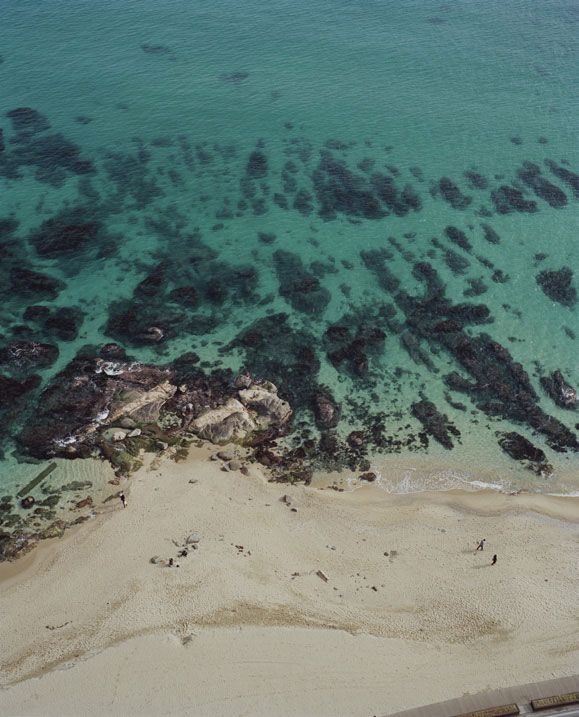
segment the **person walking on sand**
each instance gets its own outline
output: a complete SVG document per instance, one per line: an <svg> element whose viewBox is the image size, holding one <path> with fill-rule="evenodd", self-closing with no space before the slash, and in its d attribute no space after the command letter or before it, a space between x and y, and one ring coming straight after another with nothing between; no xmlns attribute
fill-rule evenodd
<svg viewBox="0 0 579 717"><path fill-rule="evenodd" d="M127 507L127 503L126 498L124 492L120 492L119 494L119 498L121 501L124 509L125 508Z"/></svg>
<svg viewBox="0 0 579 717"><path fill-rule="evenodd" d="M491 566L496 564L497 562L497 556L495 553L492 558Z"/></svg>
<svg viewBox="0 0 579 717"><path fill-rule="evenodd" d="M480 550L481 551L485 550L484 549L484 545L486 541L486 537L485 539L480 540L478 544L475 552Z"/></svg>

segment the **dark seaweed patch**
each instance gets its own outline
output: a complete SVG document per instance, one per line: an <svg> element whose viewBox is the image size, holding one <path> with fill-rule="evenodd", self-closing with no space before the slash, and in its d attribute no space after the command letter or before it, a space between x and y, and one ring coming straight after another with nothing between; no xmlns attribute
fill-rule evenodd
<svg viewBox="0 0 579 717"><path fill-rule="evenodd" d="M481 190L487 189L489 185L487 178L477 172L473 170L467 170L464 174L472 189Z"/></svg>
<svg viewBox="0 0 579 717"><path fill-rule="evenodd" d="M37 272L21 267L16 267L11 269L10 274L10 291L14 294L31 300L48 299L48 300L55 299L59 293L65 286L63 282L55 278L43 273Z"/></svg>
<svg viewBox="0 0 579 717"><path fill-rule="evenodd" d="M535 201L525 199L523 193L519 190L509 185L502 185L490 194L496 210L500 214L507 214L516 211L526 213L533 213L537 211L537 205Z"/></svg>
<svg viewBox="0 0 579 717"><path fill-rule="evenodd" d="M457 185L452 180L447 177L443 177L439 180L438 187L444 199L455 209L464 210L472 203L472 198L462 193Z"/></svg>
<svg viewBox="0 0 579 717"><path fill-rule="evenodd" d="M564 267L558 270L544 271L539 273L536 277L537 282L545 294L551 299L565 306L572 307L575 305L577 298L577 292L573 284L573 271L568 267Z"/></svg>
<svg viewBox="0 0 579 717"><path fill-rule="evenodd" d="M555 163L554 161L548 159L544 162L551 172L558 178L570 186L575 196L579 198L579 176L570 170Z"/></svg>
<svg viewBox="0 0 579 717"><path fill-rule="evenodd" d="M374 195L366 177L354 174L343 161L335 159L329 152L323 151L318 166L312 175L312 179L319 204L319 215L326 219L331 219L340 213L350 216L377 219L385 215L378 200Z"/></svg>
<svg viewBox="0 0 579 717"><path fill-rule="evenodd" d="M55 216L43 222L38 229L32 232L29 237L30 242L41 257L53 258L93 248L98 248L99 243L104 241L106 237L102 223L98 220L94 211L90 208L82 206L64 210Z"/></svg>
<svg viewBox="0 0 579 717"><path fill-rule="evenodd" d="M246 168L246 172L249 177L253 179L261 179L266 177L268 172L268 161L266 155L262 152L258 150L253 150L249 156Z"/></svg>
<svg viewBox="0 0 579 717"><path fill-rule="evenodd" d="M456 227L452 226L447 226L445 229L445 234L449 240L464 250L468 252L472 251L472 245L468 240L465 233L461 230Z"/></svg>
<svg viewBox="0 0 579 717"><path fill-rule="evenodd" d="M50 123L46 117L36 110L28 107L21 107L7 112L6 115L11 121L13 130L18 133L35 134L50 129Z"/></svg>
<svg viewBox="0 0 579 717"><path fill-rule="evenodd" d="M540 197L550 205L555 208L561 208L567 205L567 198L564 192L558 187L548 181L542 176L539 166L530 162L525 162L522 168L518 172L518 177L528 186L532 188L536 195Z"/></svg>
<svg viewBox="0 0 579 717"><path fill-rule="evenodd" d="M480 223L483 230L485 240L493 244L500 244L500 237L496 231L488 224L484 223Z"/></svg>
<svg viewBox="0 0 579 717"><path fill-rule="evenodd" d="M244 367L258 378L266 378L282 388L283 394L287 395L294 408L310 408L312 395L317 388L317 375L321 364L315 353L316 340L314 336L306 331L293 328L286 313L279 313L256 321L250 326L242 331L230 345L224 348L224 352L237 347L245 353Z"/></svg>
<svg viewBox="0 0 579 717"><path fill-rule="evenodd" d="M279 250L274 253L274 263L280 284L280 294L297 310L308 314L322 313L331 299L329 291L320 285L319 280L314 276L306 271L299 256L287 251Z"/></svg>

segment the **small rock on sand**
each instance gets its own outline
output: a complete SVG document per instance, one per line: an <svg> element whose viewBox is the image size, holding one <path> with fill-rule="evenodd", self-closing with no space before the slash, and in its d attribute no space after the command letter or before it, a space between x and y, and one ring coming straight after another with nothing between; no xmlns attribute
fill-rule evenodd
<svg viewBox="0 0 579 717"><path fill-rule="evenodd" d="M233 460L229 461L228 466L229 470L233 471L237 471L241 469L242 465L240 461L236 460Z"/></svg>

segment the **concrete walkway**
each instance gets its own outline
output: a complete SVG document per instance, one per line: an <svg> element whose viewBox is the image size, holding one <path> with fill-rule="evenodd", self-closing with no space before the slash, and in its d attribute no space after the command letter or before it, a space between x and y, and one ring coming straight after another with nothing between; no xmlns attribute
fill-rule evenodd
<svg viewBox="0 0 579 717"><path fill-rule="evenodd" d="M569 677L552 680L466 696L441 703L429 705L392 714L387 714L382 717L463 717L499 717L503 715L517 714L516 711L497 711L490 709L511 705L517 706L521 715L534 714L546 717L553 717L560 714L570 716L573 712L573 708L557 707L557 700L553 700L553 707L534 711L531 701L575 692L579 693L579 675Z"/></svg>

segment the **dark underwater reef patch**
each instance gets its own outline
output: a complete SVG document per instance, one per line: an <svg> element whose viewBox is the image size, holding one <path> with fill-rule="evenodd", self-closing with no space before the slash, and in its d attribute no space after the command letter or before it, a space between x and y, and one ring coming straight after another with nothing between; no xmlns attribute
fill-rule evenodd
<svg viewBox="0 0 579 717"><path fill-rule="evenodd" d="M55 299L65 286L64 282L50 275L28 269L20 266L16 266L9 270L9 289L12 294L30 300L51 300Z"/></svg>
<svg viewBox="0 0 579 717"><path fill-rule="evenodd" d="M412 413L420 422L424 427L425 431L446 449L450 450L455 446L451 436L460 437L460 433L453 423L449 421L446 415L441 413L431 401L426 400L422 400L411 405Z"/></svg>
<svg viewBox="0 0 579 717"><path fill-rule="evenodd" d="M310 407L312 395L317 387L317 377L320 367L320 362L316 352L317 340L314 335L307 331L293 327L288 314L278 313L255 321L248 327L242 330L238 335L224 350L238 349L243 353L243 367L257 378L267 378L282 387L291 404L296 410Z"/></svg>
<svg viewBox="0 0 579 717"><path fill-rule="evenodd" d="M472 377L468 380L456 372L446 375L445 382L451 390L467 393L479 409L490 417L499 417L529 426L545 436L548 444L557 451L579 450L579 443L575 434L558 420L544 412L538 404L538 397L524 368L513 359L509 352L485 333L473 336L465 330L469 325L492 322L489 310L485 305L454 304L446 297L444 285L433 267L424 262L416 265L414 275L425 283L425 290L423 296L414 296L384 280L384 272L388 270L385 262L378 253L378 262L362 252L362 257L369 269L374 272L406 317L406 325L418 339L423 339L434 350L442 348Z"/></svg>
<svg viewBox="0 0 579 717"><path fill-rule="evenodd" d="M568 201L564 192L558 187L547 180L542 176L540 167L532 162L525 162L523 166L517 174L521 181L532 189L534 193L545 201L552 207L557 208L561 208L567 205Z"/></svg>
<svg viewBox="0 0 579 717"><path fill-rule="evenodd" d="M274 254L274 264L280 285L280 294L298 311L310 314L322 314L331 299L330 292L326 288L321 286L319 280L305 269L299 255L283 250L277 250Z"/></svg>
<svg viewBox="0 0 579 717"><path fill-rule="evenodd" d="M49 120L33 108L17 108L8 112L7 115L11 122L14 133L7 142L2 140L3 147L0 151L0 175L10 179L19 179L22 168L29 167L34 169L36 180L59 187L69 175L87 175L96 172L92 161L82 156L80 147L69 140L59 132L49 134L50 125Z"/></svg>
<svg viewBox="0 0 579 717"><path fill-rule="evenodd" d="M546 270L539 273L536 277L536 281L548 298L559 303L564 306L571 307L575 306L577 299L577 292L573 284L573 271L568 267L564 267L558 270Z"/></svg>
<svg viewBox="0 0 579 717"><path fill-rule="evenodd" d="M25 311L23 317L25 321L31 322L37 325L44 335L65 342L72 341L77 338L79 331L84 319L84 313L77 307L59 307L52 309L46 306L29 305Z"/></svg>
<svg viewBox="0 0 579 717"><path fill-rule="evenodd" d="M51 126L49 120L38 111L28 107L20 107L7 112L6 116L11 120L12 128L16 133L21 133L34 134L48 130Z"/></svg>
<svg viewBox="0 0 579 717"><path fill-rule="evenodd" d="M579 175L551 160L547 159L544 164L548 167L552 174L565 183L571 188L576 198L579 198Z"/></svg>
<svg viewBox="0 0 579 717"><path fill-rule="evenodd" d="M29 375L31 370L36 370L46 368L50 366L55 362L59 355L59 349L56 345L35 341L13 341L0 346L0 368L7 370L17 376L24 376Z"/></svg>
<svg viewBox="0 0 579 717"><path fill-rule="evenodd" d="M47 258L57 258L86 251L90 251L96 255L107 255L116 239L108 234L98 211L88 206L78 206L73 208L63 210L53 217L46 220L35 230L29 236L29 241L39 256Z"/></svg>
<svg viewBox="0 0 579 717"><path fill-rule="evenodd" d="M541 377L540 382L545 391L552 399L556 404L562 408L574 410L577 405L577 392L565 379L560 370L556 370L552 375Z"/></svg>
<svg viewBox="0 0 579 717"><path fill-rule="evenodd" d="M453 208L459 210L464 210L469 207L472 202L472 197L463 194L457 184L455 184L449 177L442 177L438 183L438 190L445 201Z"/></svg>
<svg viewBox="0 0 579 717"><path fill-rule="evenodd" d="M387 307L367 307L367 311L362 314L358 313L345 315L336 323L331 324L326 330L323 339L323 343L328 359L339 372L345 369L351 376L358 378L367 376L370 368L370 359L382 353L386 336L384 329L387 319Z"/></svg>
<svg viewBox="0 0 579 717"><path fill-rule="evenodd" d="M513 212L532 213L538 211L537 203L533 200L526 200L522 191L510 185L501 185L499 188L491 192L491 198L496 210L500 214L508 214Z"/></svg>

